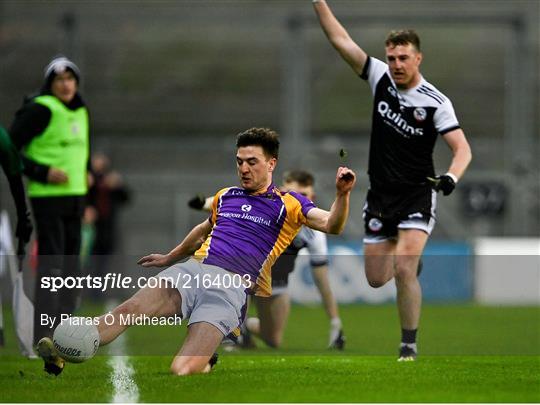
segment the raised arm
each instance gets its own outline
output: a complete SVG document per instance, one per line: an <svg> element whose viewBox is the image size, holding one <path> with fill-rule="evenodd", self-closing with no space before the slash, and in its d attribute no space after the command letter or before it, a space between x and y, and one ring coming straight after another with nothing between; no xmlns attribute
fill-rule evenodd
<svg viewBox="0 0 540 405"><path fill-rule="evenodd" d="M339 167L336 176L336 198L333 203L330 211L323 210L319 208L313 208L308 212L306 225L311 228L319 230L326 233L337 234L341 233L345 226L348 217L350 194L356 182L356 176L353 171L345 167Z"/></svg>
<svg viewBox="0 0 540 405"><path fill-rule="evenodd" d="M313 0L313 5L321 26L333 47L338 51L341 56L353 69L358 75L360 75L367 60L367 55L352 39L345 29L335 17L325 0Z"/></svg>
<svg viewBox="0 0 540 405"><path fill-rule="evenodd" d="M202 244L212 229L212 226L209 220L205 220L204 222L194 227L180 244L172 250L167 255L159 254L152 254L142 257L137 263L145 267L164 267L172 265L195 252Z"/></svg>

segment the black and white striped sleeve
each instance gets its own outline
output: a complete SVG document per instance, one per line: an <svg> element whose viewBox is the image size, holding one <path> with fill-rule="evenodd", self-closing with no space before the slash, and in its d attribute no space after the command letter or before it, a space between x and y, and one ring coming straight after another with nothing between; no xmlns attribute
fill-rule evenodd
<svg viewBox="0 0 540 405"><path fill-rule="evenodd" d="M445 97L443 102L437 109L434 115L434 125L441 136L453 130L460 128L460 125L458 121L452 104L450 100Z"/></svg>
<svg viewBox="0 0 540 405"><path fill-rule="evenodd" d="M381 78L388 70L388 65L374 57L368 56L362 72L360 75L360 77L368 82L372 90L372 92L374 95L377 84Z"/></svg>

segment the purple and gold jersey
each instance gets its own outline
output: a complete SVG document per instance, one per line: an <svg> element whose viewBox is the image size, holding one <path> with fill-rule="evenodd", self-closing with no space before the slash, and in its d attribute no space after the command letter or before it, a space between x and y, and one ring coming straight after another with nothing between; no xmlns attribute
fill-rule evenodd
<svg viewBox="0 0 540 405"><path fill-rule="evenodd" d="M240 275L249 275L253 284L252 293L261 296L271 296L271 268L275 261L291 242L306 222L306 215L315 205L304 196L294 192L283 193L272 184L265 193L254 195L239 187L231 187L220 190L214 197L210 220L213 225L212 230L199 250L195 251L195 258L206 264L214 265Z"/></svg>

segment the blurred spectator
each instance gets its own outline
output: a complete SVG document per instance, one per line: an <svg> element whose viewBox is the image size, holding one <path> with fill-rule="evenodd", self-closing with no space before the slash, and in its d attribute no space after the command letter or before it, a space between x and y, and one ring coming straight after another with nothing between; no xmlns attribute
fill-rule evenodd
<svg viewBox="0 0 540 405"><path fill-rule="evenodd" d="M119 173L111 169L110 159L103 153L96 153L91 156L91 169L93 181L88 194L88 205L85 210L84 219L85 224L93 224L93 233L87 230L87 237L89 241L88 250L91 256L89 271L94 275L103 275L109 272L112 256L116 252L118 241L118 209L130 200L130 192Z"/></svg>
<svg viewBox="0 0 540 405"><path fill-rule="evenodd" d="M19 248L22 248L29 241L33 228L29 217L30 215L28 210L22 177L23 163L17 150L10 140L9 136L4 128L0 126L0 164L8 180L11 192L16 208L17 215L16 236L19 240ZM18 251L17 253L23 253Z"/></svg>
<svg viewBox="0 0 540 405"><path fill-rule="evenodd" d="M50 336L61 314L74 312L78 297L77 289L62 288L54 294L41 286L41 278L48 276L76 276L80 274L79 258L81 235L81 220L88 187L87 170L89 154L89 121L87 108L79 92L80 70L74 63L65 57L56 57L45 67L44 84L37 96L27 98L16 114L10 130L12 140L16 147L23 150L24 173L29 177L28 190L36 225L38 246L38 274L35 295L34 337L36 342L43 336ZM47 324L41 322L41 314L46 314L57 321Z"/></svg>

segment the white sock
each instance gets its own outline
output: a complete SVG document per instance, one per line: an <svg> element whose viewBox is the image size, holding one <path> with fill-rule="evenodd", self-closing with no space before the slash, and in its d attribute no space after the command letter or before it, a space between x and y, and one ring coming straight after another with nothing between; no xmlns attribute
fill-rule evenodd
<svg viewBox="0 0 540 405"><path fill-rule="evenodd" d="M336 318L332 318L330 321L331 328L336 328L341 329L342 327L342 323L340 318L338 317L334 317Z"/></svg>
<svg viewBox="0 0 540 405"><path fill-rule="evenodd" d="M331 344L338 338L340 330L342 329L342 323L340 317L335 317L337 318L332 318L330 321L329 345L333 345Z"/></svg>
<svg viewBox="0 0 540 405"><path fill-rule="evenodd" d="M400 347L404 347L407 346L407 347L413 349L416 353L417 351L417 344L415 343L405 343L401 342Z"/></svg>

